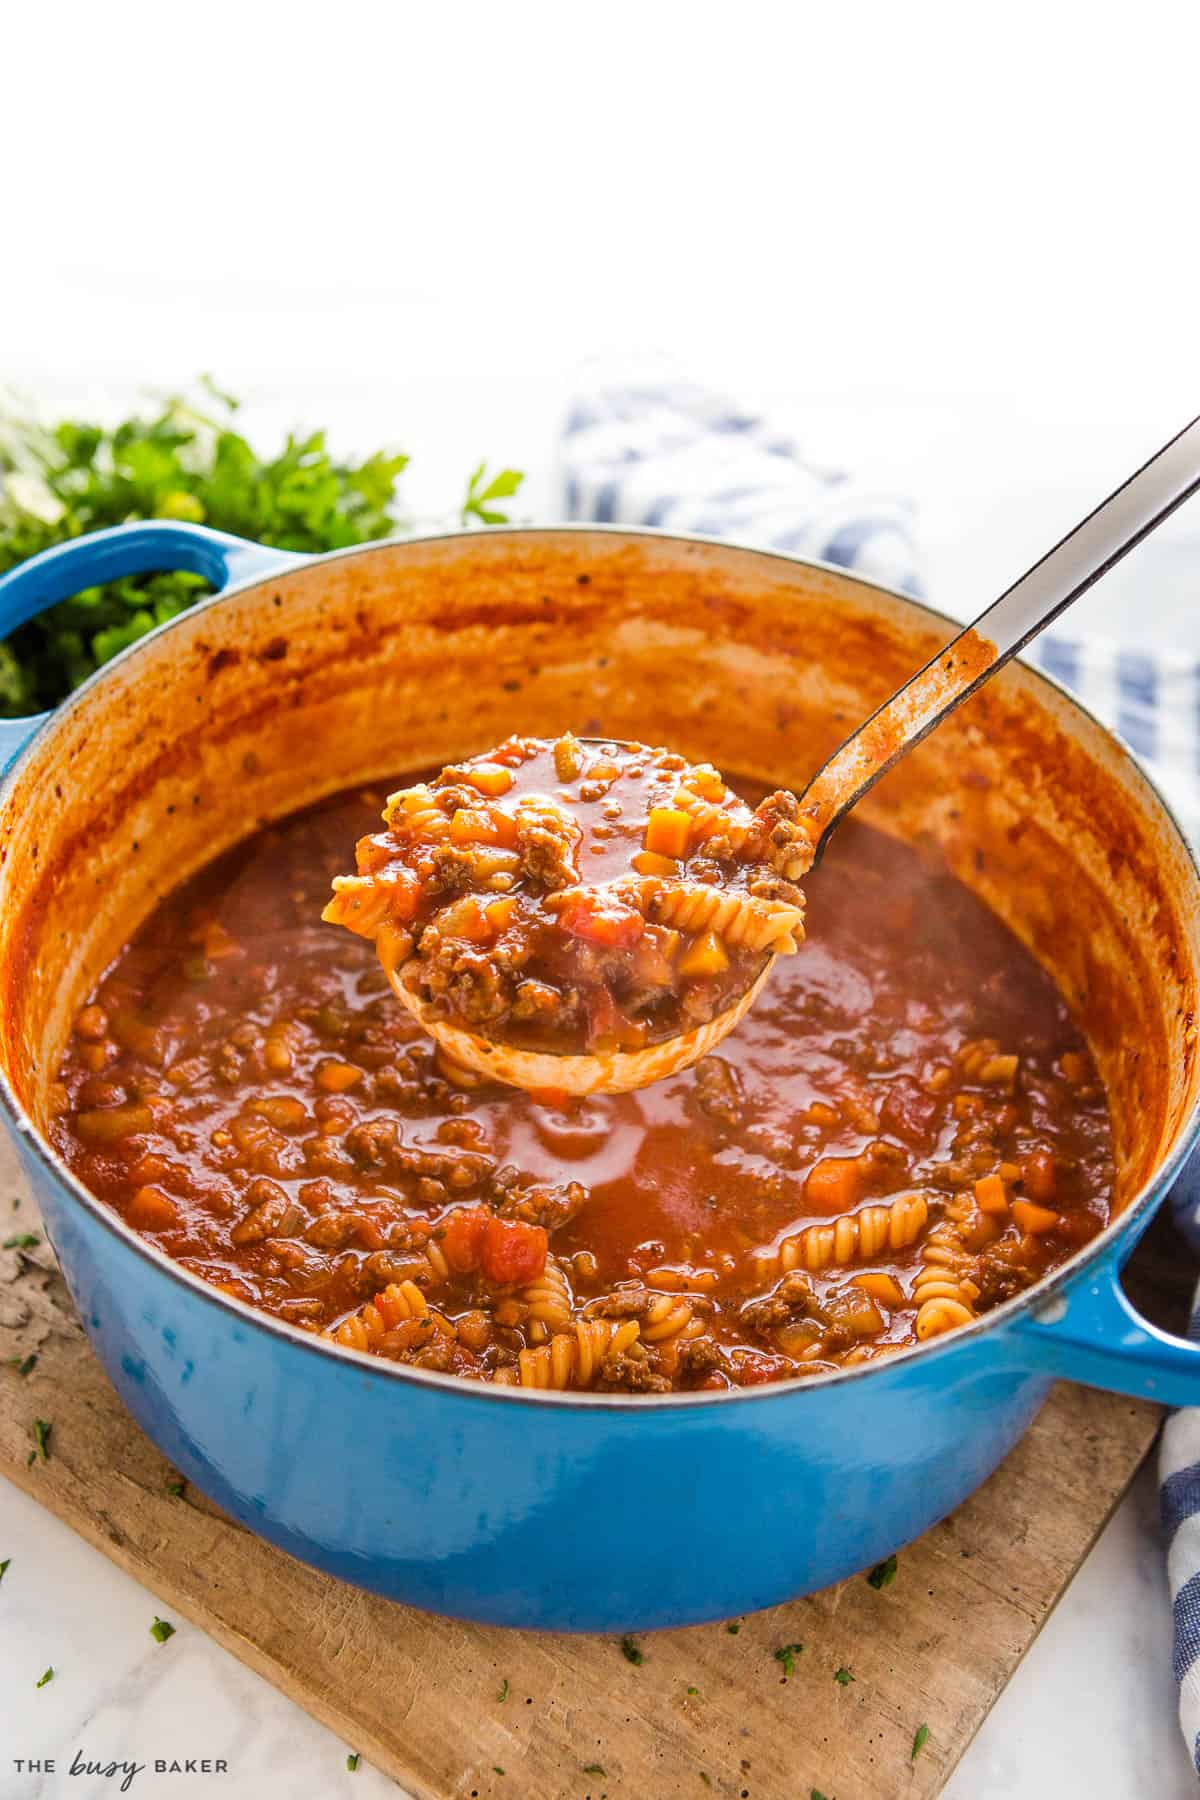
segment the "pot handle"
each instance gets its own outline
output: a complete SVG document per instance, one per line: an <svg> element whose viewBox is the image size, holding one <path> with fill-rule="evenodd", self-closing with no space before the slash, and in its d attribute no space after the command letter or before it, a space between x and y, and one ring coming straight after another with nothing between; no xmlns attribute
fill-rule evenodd
<svg viewBox="0 0 1200 1800"><path fill-rule="evenodd" d="M129 575L167 570L184 570L203 576L216 592L307 562L305 555L256 543L198 525L166 519L129 523L66 541L47 549L0 576L0 638L45 609L85 589ZM45 713L25 718L0 720L0 770L6 768L50 714Z"/></svg>
<svg viewBox="0 0 1200 1800"><path fill-rule="evenodd" d="M1033 1367L1042 1373L1169 1406L1200 1405L1200 1344L1173 1336L1152 1325L1139 1314L1121 1287L1120 1272L1134 1245L1123 1244L1098 1265L1051 1296L1035 1310L1014 1322L1013 1333Z"/></svg>

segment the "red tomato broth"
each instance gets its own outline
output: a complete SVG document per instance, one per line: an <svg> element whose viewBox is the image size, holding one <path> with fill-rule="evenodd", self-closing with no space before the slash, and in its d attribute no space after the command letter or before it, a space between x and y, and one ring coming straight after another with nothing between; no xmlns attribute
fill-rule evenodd
<svg viewBox="0 0 1200 1800"><path fill-rule="evenodd" d="M506 1087L459 1088L439 1073L435 1049L391 994L367 944L314 920L346 846L379 813L380 793L347 795L296 816L222 858L157 908L110 970L66 1051L54 1141L82 1180L170 1255L211 1281L310 1330L344 1329L344 1340L417 1365L506 1380L637 1389L755 1384L874 1355L914 1339L922 1248L946 1228L946 1207L968 1207L958 1235L984 1232L970 1201L975 1181L1006 1169L1005 1194L1050 1212L1053 1227L1022 1233L1008 1214L961 1251L980 1309L1035 1279L1097 1233L1108 1218L1113 1171L1107 1106L1085 1045L1052 984L1008 931L960 885L904 846L854 822L840 830L809 886L809 941L779 964L758 1003L714 1058L642 1092L549 1104ZM832 1266L779 1268L778 1252L811 1226L827 1227L919 1191L929 1219L913 1242ZM568 1285L569 1320L538 1321L525 1298L547 1249ZM862 1311L855 1276L890 1270L904 1304ZM633 1316L641 1335L604 1362L604 1334ZM430 1278L423 1245L444 1246L451 1279ZM595 1335L596 1365L569 1336L584 1328ZM993 1078L1011 1054L1020 1058L1013 1082ZM497 1228L487 1256L478 1214ZM669 1328L690 1306L689 1335Z"/></svg>

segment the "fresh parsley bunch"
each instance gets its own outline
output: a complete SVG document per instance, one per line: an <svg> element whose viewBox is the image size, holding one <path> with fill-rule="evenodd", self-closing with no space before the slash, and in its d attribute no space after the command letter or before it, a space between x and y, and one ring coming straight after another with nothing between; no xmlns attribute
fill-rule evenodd
<svg viewBox="0 0 1200 1800"><path fill-rule="evenodd" d="M48 429L21 419L0 419L0 573L58 542L131 520L159 518L197 522L284 549L315 553L368 542L404 529L396 510L396 483L409 457L380 451L359 462L334 459L323 431L288 437L281 451L264 458L234 426L239 402L204 378L199 403L174 396L150 416L132 417L113 429L68 420ZM52 706L118 651L189 607L208 587L202 578L183 571L129 577L84 591L25 624L0 644L0 716L20 716ZM495 504L516 494L523 476L506 468L491 478L482 463L470 477L460 514L462 523L504 523L508 515Z"/></svg>

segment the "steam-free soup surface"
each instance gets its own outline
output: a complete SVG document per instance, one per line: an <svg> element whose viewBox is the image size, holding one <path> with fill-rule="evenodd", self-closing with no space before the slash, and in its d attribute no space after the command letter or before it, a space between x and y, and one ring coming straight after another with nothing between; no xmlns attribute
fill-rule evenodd
<svg viewBox="0 0 1200 1800"><path fill-rule="evenodd" d="M455 1082L391 991L368 944L318 920L332 876L378 814L384 789L343 796L265 832L214 864L155 911L80 1014L63 1060L55 1142L83 1181L164 1252L225 1291L358 1350L430 1369L514 1384L640 1392L750 1385L866 1360L957 1327L1024 1288L1091 1238L1107 1222L1113 1163L1105 1097L1084 1043L1051 983L1008 932L959 884L906 848L859 824L843 826L809 885L809 941L776 969L757 1005L717 1053L683 1074L636 1093L579 1100Z"/></svg>

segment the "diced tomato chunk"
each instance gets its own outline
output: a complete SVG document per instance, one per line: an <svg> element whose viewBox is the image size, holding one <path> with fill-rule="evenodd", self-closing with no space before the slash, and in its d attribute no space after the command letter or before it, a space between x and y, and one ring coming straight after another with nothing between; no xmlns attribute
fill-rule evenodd
<svg viewBox="0 0 1200 1800"><path fill-rule="evenodd" d="M645 919L638 910L615 897L589 892L563 907L558 916L563 930L572 935L605 948L627 948L641 938L645 929Z"/></svg>
<svg viewBox="0 0 1200 1800"><path fill-rule="evenodd" d="M487 1221L482 1243L482 1266L485 1276L496 1285L523 1285L536 1279L545 1269L549 1236L544 1228L523 1222L492 1218Z"/></svg>
<svg viewBox="0 0 1200 1800"><path fill-rule="evenodd" d="M481 1210L461 1209L450 1216L442 1242L442 1250L450 1267L457 1273L472 1273L480 1267L484 1234L489 1222L489 1215Z"/></svg>

